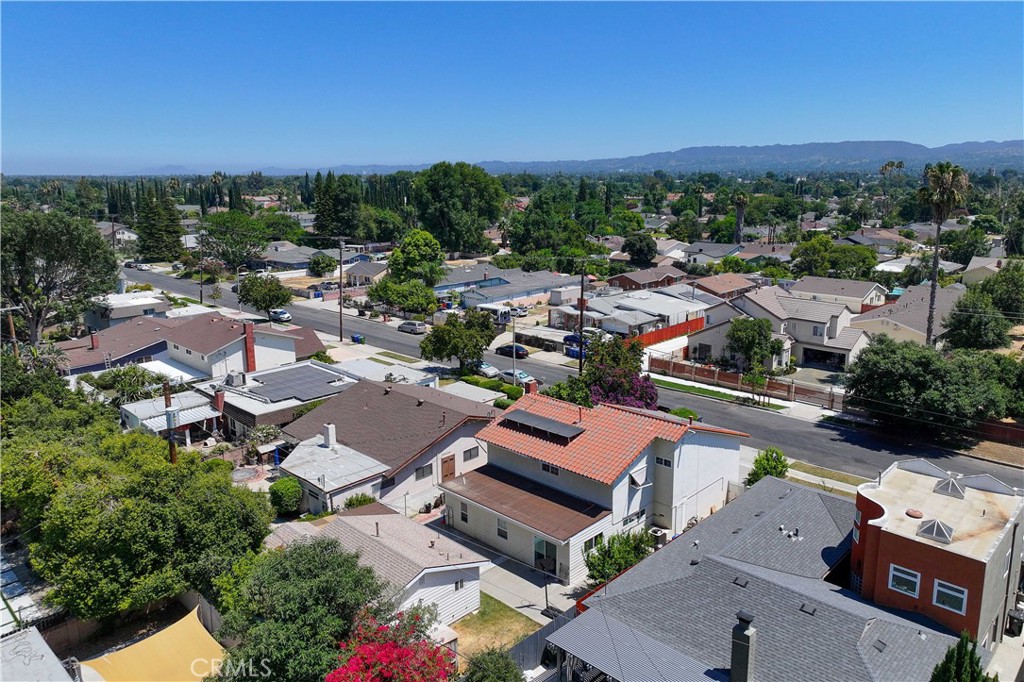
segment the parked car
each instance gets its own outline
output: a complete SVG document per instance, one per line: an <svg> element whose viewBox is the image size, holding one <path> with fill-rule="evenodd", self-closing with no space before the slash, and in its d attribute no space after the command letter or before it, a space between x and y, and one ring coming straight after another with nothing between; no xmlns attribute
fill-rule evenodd
<svg viewBox="0 0 1024 682"><path fill-rule="evenodd" d="M135 266L137 270L144 271L148 271L152 269L151 266L145 263L140 263Z"/></svg>
<svg viewBox="0 0 1024 682"><path fill-rule="evenodd" d="M592 341L605 342L610 341L613 337L611 334L597 327L584 327L582 331L584 338Z"/></svg>
<svg viewBox="0 0 1024 682"><path fill-rule="evenodd" d="M129 269L133 269L137 266L136 262L132 261L128 261L124 263L124 268Z"/></svg>
<svg viewBox="0 0 1024 682"><path fill-rule="evenodd" d="M324 291L331 290L335 290L339 288L337 283L333 281L325 281L320 284L320 289Z"/></svg>
<svg viewBox="0 0 1024 682"><path fill-rule="evenodd" d="M175 271L180 271L184 270L184 265L181 263L177 263L177 262L172 264L172 270Z"/></svg>
<svg viewBox="0 0 1024 682"><path fill-rule="evenodd" d="M291 314L287 311L283 309L271 309L269 312L269 319L276 322L290 322L292 318Z"/></svg>
<svg viewBox="0 0 1024 682"><path fill-rule="evenodd" d="M507 344L497 347L494 352L497 354L509 357L513 357L517 359L523 359L528 357L529 352L524 346L517 344Z"/></svg>
<svg viewBox="0 0 1024 682"><path fill-rule="evenodd" d="M584 345L588 344L590 340L588 338L584 337L581 345L581 337L576 333L572 333L567 335L563 339L563 343L567 346L577 346Z"/></svg>
<svg viewBox="0 0 1024 682"><path fill-rule="evenodd" d="M512 369L501 371L500 378L506 383L521 386L531 382L535 382L536 379L524 371L520 370L513 371Z"/></svg>
<svg viewBox="0 0 1024 682"><path fill-rule="evenodd" d="M471 363L468 368L478 375L491 379L499 377L500 371L495 367L489 363L480 361L482 362Z"/></svg>
<svg viewBox="0 0 1024 682"><path fill-rule="evenodd" d="M321 289L321 285L319 284L314 283L306 287L307 290L312 291L320 291Z"/></svg>
<svg viewBox="0 0 1024 682"><path fill-rule="evenodd" d="M413 334L427 334L427 327L425 323L420 321L404 321L398 327L398 331Z"/></svg>
<svg viewBox="0 0 1024 682"><path fill-rule="evenodd" d="M514 317L523 317L529 315L529 310L525 307L520 307L519 306L510 308L510 314Z"/></svg>

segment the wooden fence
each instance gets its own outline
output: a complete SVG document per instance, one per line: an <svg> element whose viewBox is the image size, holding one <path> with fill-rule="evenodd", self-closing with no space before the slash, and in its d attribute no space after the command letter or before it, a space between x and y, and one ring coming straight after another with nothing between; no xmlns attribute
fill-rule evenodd
<svg viewBox="0 0 1024 682"><path fill-rule="evenodd" d="M687 380L740 391L750 391L750 385L745 383L743 374L700 365L691 362L651 356L649 360L649 371ZM832 410L842 411L844 406L844 394L833 389L799 383L792 380L778 379L768 379L765 386L759 388L758 393L780 399L811 404Z"/></svg>
<svg viewBox="0 0 1024 682"><path fill-rule="evenodd" d="M640 341L645 347L665 341L687 335L703 329L705 322L705 318L699 317L685 322L655 330L637 336L636 339Z"/></svg>

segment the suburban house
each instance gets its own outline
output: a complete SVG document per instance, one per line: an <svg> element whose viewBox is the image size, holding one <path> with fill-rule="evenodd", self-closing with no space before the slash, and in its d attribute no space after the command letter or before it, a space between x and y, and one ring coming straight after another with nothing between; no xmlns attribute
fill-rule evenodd
<svg viewBox="0 0 1024 682"><path fill-rule="evenodd" d="M72 677L59 658L34 625L23 629L13 629L0 640L0 677L8 681L23 680L53 682L72 682Z"/></svg>
<svg viewBox="0 0 1024 682"><path fill-rule="evenodd" d="M757 284L739 274L733 273L724 273L698 279L693 282L694 286L723 300L731 300L747 292L757 288Z"/></svg>
<svg viewBox="0 0 1024 682"><path fill-rule="evenodd" d="M415 513L426 504L433 505L439 495L438 484L476 469L488 460L486 446L476 435L499 412L495 407L422 386L362 380L283 428L284 438L293 443L301 443L322 433L325 424L334 424L337 443L386 465L379 496L382 502L407 514Z"/></svg>
<svg viewBox="0 0 1024 682"><path fill-rule="evenodd" d="M686 261L685 249L688 244L674 239L655 239L656 246L658 255L666 257L673 260Z"/></svg>
<svg viewBox="0 0 1024 682"><path fill-rule="evenodd" d="M587 670L593 679L636 680L703 680L747 682L766 680L861 681L926 680L956 638L956 633L907 613L901 613L865 602L849 586L851 534L856 510L851 500L772 477L760 481L729 504L584 599L581 614L546 638L556 648L560 679L572 679L573 670Z"/></svg>
<svg viewBox="0 0 1024 682"><path fill-rule="evenodd" d="M770 319L774 333L786 334L792 338L792 352L798 364L823 364L840 368L846 368L868 344L870 337L864 330L850 327L852 314L846 305L798 298L789 294L776 285L749 292L731 302L754 319Z"/></svg>
<svg viewBox="0 0 1024 682"><path fill-rule="evenodd" d="M387 272L388 268L387 264L382 262L358 261L344 270L344 275L346 286L359 287L366 287L383 279Z"/></svg>
<svg viewBox="0 0 1024 682"><path fill-rule="evenodd" d="M225 376L231 372L248 372L276 367L296 361L295 347L300 337L267 325L261 325L213 314L192 317L165 334L170 359L192 367L211 377Z"/></svg>
<svg viewBox="0 0 1024 682"><path fill-rule="evenodd" d="M188 390L170 395L170 407L167 407L164 396L125 404L120 407L121 422L127 429L141 429L164 437L168 431L173 428L186 447L190 447L194 441L204 440L220 429L221 414L211 403L210 398L195 391Z"/></svg>
<svg viewBox="0 0 1024 682"><path fill-rule="evenodd" d="M965 476L945 471L926 460L920 459L895 462L875 480L858 486L851 561L854 589L877 605L921 614L956 632L967 631L984 647L992 647L1003 639L1008 612L1015 609L1021 568L1022 526L1024 519L1024 488L1013 488L987 474Z"/></svg>
<svg viewBox="0 0 1024 682"><path fill-rule="evenodd" d="M692 519L707 516L725 504L730 483L738 482L740 440L747 434L689 422L663 413L603 404L590 409L537 394L526 394L477 435L488 447L487 465L447 480L440 485L446 494L446 523L507 555L554 576L566 584L577 584L586 577L584 554L611 535L655 527L662 536L682 532Z"/></svg>
<svg viewBox="0 0 1024 682"><path fill-rule="evenodd" d="M233 372L221 378L194 385L194 389L211 400L215 408L224 415L222 428L231 440L241 439L254 427L262 425L283 426L293 421L297 410L311 404L318 404L356 384L353 380L330 365L309 360L250 373Z"/></svg>
<svg viewBox="0 0 1024 682"><path fill-rule="evenodd" d="M433 287L439 298L445 298L446 294L459 293L463 307L470 308L483 304L511 302L521 302L546 303L550 292L574 282L570 276L543 270L531 272L525 272L519 268L501 269L489 263L475 263L455 266L449 268L443 280Z"/></svg>
<svg viewBox="0 0 1024 682"><path fill-rule="evenodd" d="M961 278L961 282L966 285L971 285L976 284L999 272L1005 261L1001 258L994 258L974 256L964 270Z"/></svg>
<svg viewBox="0 0 1024 682"><path fill-rule="evenodd" d="M734 243L726 244L711 242L696 242L684 248L685 258L685 262L693 264L702 264L717 263L727 256L736 255L742 250L743 245Z"/></svg>
<svg viewBox="0 0 1024 682"><path fill-rule="evenodd" d="M927 320L930 297L930 285L923 284L910 287L894 302L853 317L849 323L852 328L864 330L872 334L886 334L898 341L912 341L924 345L926 340ZM966 292L966 288L959 283L937 289L934 320L934 334L939 340L946 331L943 320L952 310L956 301Z"/></svg>
<svg viewBox="0 0 1024 682"><path fill-rule="evenodd" d="M810 276L805 276L789 287L788 291L791 296L808 300L843 304L854 313L866 312L885 303L887 292L884 286L871 282Z"/></svg>
<svg viewBox="0 0 1024 682"><path fill-rule="evenodd" d="M707 317L715 320L715 324L710 324L688 335L688 358L697 362L706 363L715 362L722 358L737 359L735 354L728 351L728 333L731 328L731 323L734 318L750 318L736 307L727 304L708 310ZM787 368L792 354L793 338L787 334L772 331L772 339L782 341L782 353L765 359L765 368L770 371Z"/></svg>
<svg viewBox="0 0 1024 682"><path fill-rule="evenodd" d="M796 245L794 244L772 244L757 242L744 244L742 250L736 256L751 265L762 267L770 259L776 259L784 264L792 261L792 252Z"/></svg>
<svg viewBox="0 0 1024 682"><path fill-rule="evenodd" d="M67 374L74 375L90 372L101 372L109 368L168 358L166 335L169 331L182 324L183 320L142 317L138 317L130 321L95 332L91 332L88 336L55 343L56 347L65 353L64 369Z"/></svg>
<svg viewBox="0 0 1024 682"><path fill-rule="evenodd" d="M865 228L836 241L836 245L857 245L868 246L881 255L898 255L901 250L911 250L917 246L915 241L902 236L896 230L881 228Z"/></svg>
<svg viewBox="0 0 1024 682"><path fill-rule="evenodd" d="M316 216L315 213L304 211L287 211L285 214L297 220L300 226L305 230L312 231L315 221Z"/></svg>
<svg viewBox="0 0 1024 682"><path fill-rule="evenodd" d="M126 225L119 223L107 221L98 221L95 224L102 238L108 243L115 247L123 248L129 244L135 244L138 240L138 233L131 229Z"/></svg>
<svg viewBox="0 0 1024 682"><path fill-rule="evenodd" d="M277 525L273 533L264 541L267 547L278 548L306 538L325 537L336 539L346 551L358 553L360 564L371 568L392 587L400 611L418 605L433 605L437 607L439 623L446 626L480 609L480 571L490 563L487 558L468 549L463 545L435 532L379 503L372 504L339 512L333 516L311 522L293 522Z"/></svg>
<svg viewBox="0 0 1024 682"><path fill-rule="evenodd" d="M675 284L684 279L686 274L671 266L666 266L642 270L627 272L607 278L609 285L620 288L625 291L629 291L645 289L654 289Z"/></svg>
<svg viewBox="0 0 1024 682"><path fill-rule="evenodd" d="M724 302L717 297L695 288L692 282L676 284L656 289L629 292L615 293L611 290L587 296L583 313L584 326L598 327L605 331L623 336L634 336L659 328L702 318L709 309ZM571 330L579 327L579 300L573 300L548 311L549 327L556 329Z"/></svg>
<svg viewBox="0 0 1024 682"><path fill-rule="evenodd" d="M364 253L347 249L342 255L337 248L326 248L322 249L305 246L298 246L291 242L285 241L276 241L270 243L252 265L263 265L267 267L285 270L295 270L308 269L310 261L315 255L325 255L344 265L348 265L360 261L370 261L371 257Z"/></svg>
<svg viewBox="0 0 1024 682"><path fill-rule="evenodd" d="M418 370L399 363L387 364L382 364L369 358L356 358L335 363L332 367L338 371L354 380L368 380L404 384L414 384L433 388L437 388L439 384L437 375Z"/></svg>
<svg viewBox="0 0 1024 682"><path fill-rule="evenodd" d="M299 511L317 514L344 508L347 499L358 494L379 496L382 480L389 467L373 458L337 442L335 424L324 424L322 434L300 442L280 465L282 475L294 477L304 489Z"/></svg>
<svg viewBox="0 0 1024 682"><path fill-rule="evenodd" d="M158 292L148 291L136 291L124 293L114 293L93 297L89 302L83 313L83 322L88 330L101 330L121 324L138 316L164 317L171 306L165 297Z"/></svg>

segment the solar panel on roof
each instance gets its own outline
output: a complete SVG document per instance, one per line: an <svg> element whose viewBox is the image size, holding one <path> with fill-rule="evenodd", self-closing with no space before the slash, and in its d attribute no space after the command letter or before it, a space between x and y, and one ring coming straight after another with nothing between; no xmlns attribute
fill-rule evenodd
<svg viewBox="0 0 1024 682"><path fill-rule="evenodd" d="M538 430L570 440L584 432L583 428L567 424L522 410L515 410L504 415L503 422Z"/></svg>
<svg viewBox="0 0 1024 682"><path fill-rule="evenodd" d="M263 375L257 378L264 385L252 387L251 392L275 402L292 398L305 402L335 394L344 390L350 384L331 385L343 378L338 375L313 366L306 365Z"/></svg>

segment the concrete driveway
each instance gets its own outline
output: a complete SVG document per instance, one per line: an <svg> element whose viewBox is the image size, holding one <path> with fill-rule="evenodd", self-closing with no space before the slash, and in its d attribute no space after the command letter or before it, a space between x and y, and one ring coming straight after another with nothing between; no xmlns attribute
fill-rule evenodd
<svg viewBox="0 0 1024 682"><path fill-rule="evenodd" d="M447 526L441 518L426 523L431 529L443 534L472 550L487 557L493 564L484 569L481 576L481 591L491 596L542 625L549 623L550 619L541 614L547 603L565 612L575 606L575 600L587 592L585 585L566 586L549 576L504 555ZM545 583L547 583L547 595L545 598Z"/></svg>

